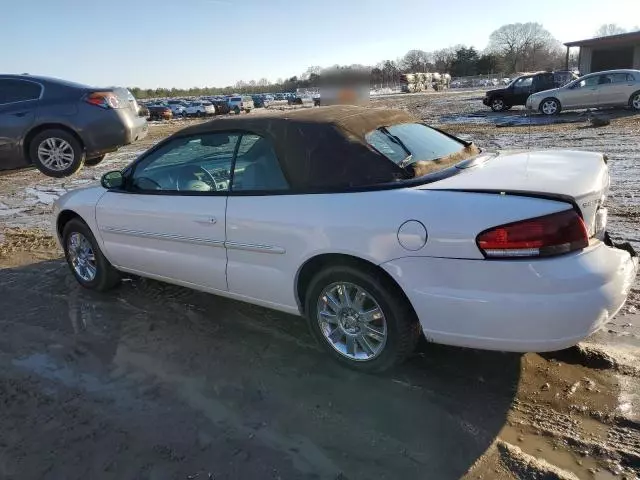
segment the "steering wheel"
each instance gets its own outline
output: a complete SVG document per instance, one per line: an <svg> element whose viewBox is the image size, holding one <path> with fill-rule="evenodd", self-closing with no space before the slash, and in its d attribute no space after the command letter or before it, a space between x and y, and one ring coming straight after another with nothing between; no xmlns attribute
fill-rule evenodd
<svg viewBox="0 0 640 480"><path fill-rule="evenodd" d="M135 180L135 187L136 187L142 190L163 190L160 184L154 180L148 177L140 177Z"/></svg>
<svg viewBox="0 0 640 480"><path fill-rule="evenodd" d="M204 173L208 180L203 181L210 186L212 191L216 191L217 189L215 178L213 176L209 171L200 166L194 165L186 165L179 170L176 180L176 190L179 191L181 190L180 185L184 185L186 182L194 180L199 180L196 174L199 173Z"/></svg>

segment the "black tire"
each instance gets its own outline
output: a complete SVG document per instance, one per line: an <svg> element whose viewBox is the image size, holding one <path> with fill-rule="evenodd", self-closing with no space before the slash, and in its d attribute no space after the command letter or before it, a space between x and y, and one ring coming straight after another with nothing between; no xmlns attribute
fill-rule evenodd
<svg viewBox="0 0 640 480"><path fill-rule="evenodd" d="M546 98L540 102L539 109L540 113L544 115L551 116L556 115L560 113L562 109L560 102L554 98ZM544 105L551 104L555 105L555 108L551 109L547 109Z"/></svg>
<svg viewBox="0 0 640 480"><path fill-rule="evenodd" d="M637 91L630 96L629 103L630 108L635 111L640 111L640 91Z"/></svg>
<svg viewBox="0 0 640 480"><path fill-rule="evenodd" d="M397 285L373 270L351 266L330 266L317 273L313 278L305 294L305 311L311 333L320 345L330 356L343 365L355 370L365 372L380 372L388 369L402 362L413 352L420 335L420 326L413 310ZM364 290L374 298L384 315L387 327L387 339L380 353L372 359L360 361L351 359L338 352L331 344L323 332L318 321L318 305L321 294L324 288L336 282L346 282L354 284Z"/></svg>
<svg viewBox="0 0 640 480"><path fill-rule="evenodd" d="M240 108L237 105L233 110L236 115L239 115L241 112Z"/></svg>
<svg viewBox="0 0 640 480"><path fill-rule="evenodd" d="M503 98L501 97L495 97L491 99L490 104L490 108L495 112L500 112L505 110L507 106Z"/></svg>
<svg viewBox="0 0 640 480"><path fill-rule="evenodd" d="M104 291L114 288L120 281L121 275L110 263L102 253L95 238L90 229L83 221L78 218L74 218L67 223L64 228L62 238L62 242L66 260L72 273L78 282L85 288L97 291ZM94 278L89 281L81 277L75 269L72 262L69 247L69 237L75 233L79 233L87 239L91 246L95 259L96 273Z"/></svg>
<svg viewBox="0 0 640 480"><path fill-rule="evenodd" d="M37 134L31 141L29 145L29 153L30 161L44 174L51 177L60 178L72 175L82 167L85 161L85 151L81 144L72 134L67 131L58 129L45 130ZM64 169L56 170L48 167L41 162L38 156L38 150L41 144L49 140L55 141L62 140L70 146L73 153L73 158L68 166Z"/></svg>
<svg viewBox="0 0 640 480"><path fill-rule="evenodd" d="M97 165L103 161L106 155L107 154L104 154L97 157L90 158L85 160L85 166L93 166Z"/></svg>

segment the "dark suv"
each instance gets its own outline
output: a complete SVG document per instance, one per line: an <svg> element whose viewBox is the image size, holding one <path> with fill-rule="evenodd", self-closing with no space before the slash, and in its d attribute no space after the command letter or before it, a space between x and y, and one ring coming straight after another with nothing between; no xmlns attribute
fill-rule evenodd
<svg viewBox="0 0 640 480"><path fill-rule="evenodd" d="M557 71L555 72L541 72L521 76L512 81L509 85L504 88L487 91L483 100L483 104L490 107L494 111L502 111L507 110L516 105L525 105L527 99L531 94L550 89L559 88L578 77L571 72L565 71Z"/></svg>
<svg viewBox="0 0 640 480"><path fill-rule="evenodd" d="M146 119L138 115L138 106L135 99L127 89L114 87L108 88L96 88L52 78L23 75L0 75L0 171L34 164L44 174L54 177L63 177L73 174L84 165L96 165L104 158L105 154L144 137L148 130Z"/></svg>

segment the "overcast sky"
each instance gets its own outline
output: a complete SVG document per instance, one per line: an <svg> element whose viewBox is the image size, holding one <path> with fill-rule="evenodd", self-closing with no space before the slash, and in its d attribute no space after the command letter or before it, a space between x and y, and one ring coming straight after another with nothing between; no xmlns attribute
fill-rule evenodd
<svg viewBox="0 0 640 480"><path fill-rule="evenodd" d="M0 0L2 7L0 35L0 73L21 73L44 74L96 85L121 85L148 88L158 87L223 86L265 77L271 80L301 74L308 66L357 63L373 64L385 59L394 59L415 48L429 51L457 44L467 44L483 50L491 32L502 25L517 22L539 22L561 42L589 38L602 23L616 23L625 28L630 28L640 23L640 0L450 0L122 0L94 1L80 0Z"/></svg>

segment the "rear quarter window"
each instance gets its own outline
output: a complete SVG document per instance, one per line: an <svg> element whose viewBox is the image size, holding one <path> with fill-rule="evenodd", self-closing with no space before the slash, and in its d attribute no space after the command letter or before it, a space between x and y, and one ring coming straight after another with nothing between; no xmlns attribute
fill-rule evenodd
<svg viewBox="0 0 640 480"><path fill-rule="evenodd" d="M454 164L478 154L480 150L473 145L467 145L445 134L420 123L408 123L383 127L368 133L365 137L367 143L391 161L403 168L411 168L415 177L421 176L443 170Z"/></svg>
<svg viewBox="0 0 640 480"><path fill-rule="evenodd" d="M20 102L23 101L35 100L40 98L43 88L39 83L24 80L12 79L0 79L0 104Z"/></svg>

